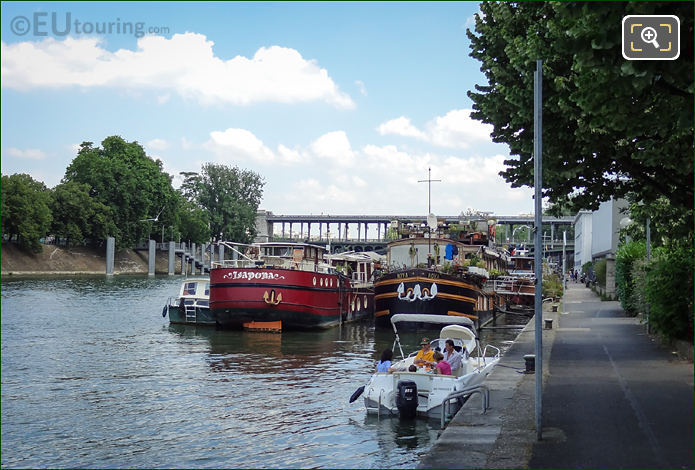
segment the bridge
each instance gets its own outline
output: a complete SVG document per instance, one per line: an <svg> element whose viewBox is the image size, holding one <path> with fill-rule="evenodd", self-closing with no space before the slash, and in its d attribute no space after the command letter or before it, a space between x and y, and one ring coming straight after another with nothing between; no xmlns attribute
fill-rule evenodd
<svg viewBox="0 0 695 470"><path fill-rule="evenodd" d="M256 225L258 233L256 242L275 241L308 241L321 244L330 245L331 252L336 253L346 251L379 251L384 249L389 240L388 236L389 228L404 224L410 224L424 227L427 223L427 215L330 215L326 214L314 215L276 215L269 211L259 210L257 214ZM509 243L532 245L533 214L510 216L496 216L488 213L480 214L449 216L437 216L438 222L446 224L464 224L471 220L489 219L496 221L499 245ZM550 255L561 255L563 242L563 231L567 231L567 253L573 253L574 235L574 216L557 217L543 216L544 251ZM517 237L516 232L522 228L526 229Z"/></svg>

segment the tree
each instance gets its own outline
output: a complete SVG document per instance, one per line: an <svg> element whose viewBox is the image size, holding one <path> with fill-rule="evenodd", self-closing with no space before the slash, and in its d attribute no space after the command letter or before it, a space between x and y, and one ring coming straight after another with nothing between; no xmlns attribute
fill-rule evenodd
<svg viewBox="0 0 695 470"><path fill-rule="evenodd" d="M207 163L202 166L201 174L186 173L182 189L183 194L189 197L197 206L206 210L210 226L210 234L214 237L219 236L226 240L244 243L250 243L255 238L256 232L255 222L257 210L261 200L264 182L262 177L254 172L220 164Z"/></svg>
<svg viewBox="0 0 695 470"><path fill-rule="evenodd" d="M97 201L89 195L90 185L73 182L58 184L53 191L50 207L53 217L51 231L56 237L66 238L68 242L82 244L87 237L93 237L94 241L105 239L110 233L114 233L116 229L113 223L113 217L111 208Z"/></svg>
<svg viewBox="0 0 695 470"><path fill-rule="evenodd" d="M33 252L43 251L40 239L48 233L52 219L49 204L51 196L50 192L43 183L35 180L27 174L14 174L10 176L2 175L1 179L2 207L2 235L8 235L9 239L16 237L21 248Z"/></svg>
<svg viewBox="0 0 695 470"><path fill-rule="evenodd" d="M647 205L665 195L674 209L688 214L686 224L692 228L693 180L693 4L689 2L483 2L476 18L475 32L468 31L473 57L480 61L488 82L468 94L474 103L474 118L493 125L492 140L508 144L511 154L518 157L505 161L508 168L500 173L515 187L533 184L533 73L536 59L543 59L543 193L553 204L570 203L574 209L596 209L601 201L634 193ZM681 58L671 61L626 61L621 54L621 21L626 14L676 14L681 22Z"/></svg>
<svg viewBox="0 0 695 470"><path fill-rule="evenodd" d="M174 224L176 215L177 199L175 192L171 185L171 177L163 171L162 163L147 156L141 145L136 142L127 142L119 136L112 136L102 140L102 148L94 147L92 142L83 142L76 157L67 168L63 183L73 182L86 184L90 186L89 194L94 200L110 208L113 218L112 235L116 237L117 246L121 247L132 246L143 239L156 237L162 228ZM89 236L96 238L102 234L92 232Z"/></svg>
<svg viewBox="0 0 695 470"><path fill-rule="evenodd" d="M178 229L183 240L190 241L196 243L202 243L210 240L210 233L208 213L207 211L197 206L192 202L182 200L178 217Z"/></svg>

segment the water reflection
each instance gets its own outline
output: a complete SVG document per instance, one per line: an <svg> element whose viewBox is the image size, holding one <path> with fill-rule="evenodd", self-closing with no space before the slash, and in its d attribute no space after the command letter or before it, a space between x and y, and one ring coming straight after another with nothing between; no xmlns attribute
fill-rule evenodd
<svg viewBox="0 0 695 470"><path fill-rule="evenodd" d="M404 422L393 418L367 416L361 400L349 405L348 397L368 380L383 349L393 344L392 330L375 330L371 322L351 324L325 331L269 333L219 330L214 328L171 324L160 315L163 302L178 289L180 278L149 278L142 276L105 278L101 276L92 278L10 280L2 282L2 452L2 468L32 467L245 468L387 468L414 467L436 439L439 424L437 420ZM436 336L436 330L403 333L404 352L416 350L422 336Z"/></svg>

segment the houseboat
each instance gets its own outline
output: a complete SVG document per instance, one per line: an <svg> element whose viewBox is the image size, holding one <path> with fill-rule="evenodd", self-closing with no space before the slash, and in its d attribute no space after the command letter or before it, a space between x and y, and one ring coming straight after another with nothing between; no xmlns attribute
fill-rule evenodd
<svg viewBox="0 0 695 470"><path fill-rule="evenodd" d="M462 224L445 227L445 236L428 236L431 234L406 233L407 237L396 240L388 244L385 272L375 280L375 320L377 326L390 327L390 317L395 314L440 314L471 318L478 328L492 317L496 305L494 292L484 288L489 277L489 270L495 269L501 272L507 267L508 254L490 247L491 234L494 238L494 221L475 220Z"/></svg>
<svg viewBox="0 0 695 470"><path fill-rule="evenodd" d="M191 278L183 280L180 287L178 296L174 297L169 297L162 312L163 317L169 316L169 321L173 324L216 325L216 321L209 308L209 278Z"/></svg>
<svg viewBox="0 0 695 470"><path fill-rule="evenodd" d="M277 325L282 329L323 329L370 316L373 311L368 294L354 287L351 279L324 261L325 247L306 243L268 242L250 245L222 242L225 253L224 260L213 264L210 274L210 306L220 327L233 328L253 327L264 328L264 324L276 329Z"/></svg>

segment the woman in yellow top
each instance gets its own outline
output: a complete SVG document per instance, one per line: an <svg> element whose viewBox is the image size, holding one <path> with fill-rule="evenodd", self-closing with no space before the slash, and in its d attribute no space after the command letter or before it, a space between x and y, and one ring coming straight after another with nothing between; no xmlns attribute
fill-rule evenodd
<svg viewBox="0 0 695 470"><path fill-rule="evenodd" d="M433 366L434 364L433 352L434 352L431 348L430 343L428 338L423 338L421 342L422 349L418 351L415 357L413 364L417 366Z"/></svg>

